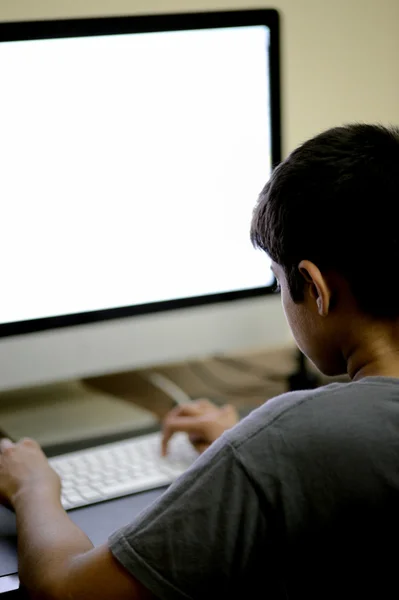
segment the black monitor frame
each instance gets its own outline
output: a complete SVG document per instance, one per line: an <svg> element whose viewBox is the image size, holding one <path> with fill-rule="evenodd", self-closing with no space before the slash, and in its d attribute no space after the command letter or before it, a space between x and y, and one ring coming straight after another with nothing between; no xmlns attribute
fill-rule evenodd
<svg viewBox="0 0 399 600"><path fill-rule="evenodd" d="M202 29L258 25L266 25L270 31L270 88L272 160L273 167L277 165L281 159L280 65L280 52L279 13L273 9L225 11L176 14L125 16L115 17L0 23L0 42L106 35ZM50 317L0 324L0 338L92 323L178 309L267 295L273 293L274 284L270 286L159 302Z"/></svg>

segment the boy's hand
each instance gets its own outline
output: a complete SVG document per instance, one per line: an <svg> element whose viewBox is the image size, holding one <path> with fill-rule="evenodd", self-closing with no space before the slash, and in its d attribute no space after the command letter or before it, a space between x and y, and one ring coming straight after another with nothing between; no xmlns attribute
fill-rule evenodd
<svg viewBox="0 0 399 600"><path fill-rule="evenodd" d="M234 426L239 420L238 412L232 405L226 405L219 407L206 400L199 400L193 402L181 405L172 410L165 419L163 429L162 454L166 456L167 450L167 444L174 433L179 432L183 432L187 433L192 444L199 452L203 452L226 430Z"/></svg>
<svg viewBox="0 0 399 600"><path fill-rule="evenodd" d="M61 484L58 476L50 466L45 455L38 444L34 440L28 439L24 439L15 444L7 439L0 440L0 502L4 504L10 504L13 508L17 499L21 494L31 494L39 490L48 496L52 497L56 500L60 499Z"/></svg>

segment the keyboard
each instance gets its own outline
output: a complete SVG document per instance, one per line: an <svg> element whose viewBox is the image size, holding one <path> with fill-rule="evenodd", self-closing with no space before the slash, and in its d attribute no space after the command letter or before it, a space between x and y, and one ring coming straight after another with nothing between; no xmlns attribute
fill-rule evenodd
<svg viewBox="0 0 399 600"><path fill-rule="evenodd" d="M62 492L61 499L63 507L68 510L169 485L189 467L198 456L185 434L179 433L173 436L169 443L167 457L161 457L161 433L154 433L97 447L70 453L52 458L49 461L54 470L59 474L62 484Z"/></svg>

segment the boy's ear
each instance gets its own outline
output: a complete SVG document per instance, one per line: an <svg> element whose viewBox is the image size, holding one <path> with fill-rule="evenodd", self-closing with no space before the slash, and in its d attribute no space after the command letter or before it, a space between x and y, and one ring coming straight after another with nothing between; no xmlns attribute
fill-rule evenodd
<svg viewBox="0 0 399 600"><path fill-rule="evenodd" d="M331 305L331 292L326 280L317 266L309 260L304 260L299 263L298 268L305 281L308 285L308 288L311 299L315 302L318 314L323 317L328 316Z"/></svg>

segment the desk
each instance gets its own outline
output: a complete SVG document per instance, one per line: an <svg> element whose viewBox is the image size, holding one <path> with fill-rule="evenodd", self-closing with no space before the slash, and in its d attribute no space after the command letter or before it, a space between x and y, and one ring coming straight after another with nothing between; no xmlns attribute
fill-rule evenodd
<svg viewBox="0 0 399 600"><path fill-rule="evenodd" d="M241 362L241 366L221 362L214 359L188 364L170 365L157 369L181 386L192 398L205 397L221 402L230 402L244 413L261 404L268 399L286 391L284 377L294 369L295 356L292 348L286 348L279 351L260 352L235 358ZM131 521L161 494L163 490L154 490L76 510L70 512L71 519L84 530L95 545L103 544L112 532ZM140 376L140 372L132 372L105 376L87 380L88 384L148 408L161 418L171 409L171 401ZM19 596L15 591L19 583L16 574L16 535L14 514L0 506L0 563L5 566L2 572L8 572L8 576L0 578L0 594L5 598ZM277 381L267 381L264 374L266 370L282 377ZM252 373L247 372L248 363L253 369Z"/></svg>

